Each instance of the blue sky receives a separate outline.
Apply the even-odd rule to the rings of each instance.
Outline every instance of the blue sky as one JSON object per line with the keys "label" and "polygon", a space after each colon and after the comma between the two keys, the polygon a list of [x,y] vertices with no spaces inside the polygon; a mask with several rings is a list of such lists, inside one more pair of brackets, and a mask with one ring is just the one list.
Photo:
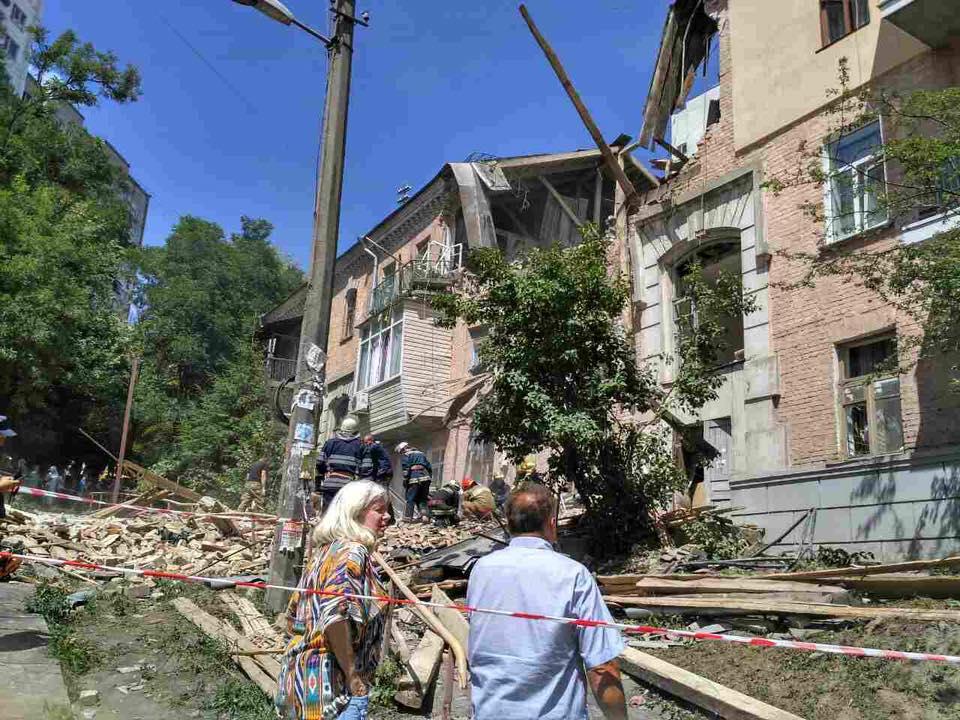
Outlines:
{"label": "blue sky", "polygon": [[[54,35],[68,28],[142,70],[143,99],[127,107],[109,104],[84,110],[89,130],[108,139],[131,163],[132,173],[152,196],[145,241],[161,245],[180,215],[192,214],[218,222],[229,232],[238,228],[241,214],[266,218],[275,224],[274,242],[302,267],[309,259],[318,136],[327,61],[323,46],[308,35],[227,0],[112,1],[46,0],[43,22]],[[407,183],[418,189],[447,161],[459,161],[475,150],[500,156],[591,147],[591,140],[519,14],[516,0],[371,2],[357,5],[371,13],[371,26],[357,30],[339,249],[343,250],[395,208],[396,188]],[[535,21],[554,47],[606,137],[637,133],[668,0],[527,0]],[[300,20],[326,31],[327,0],[285,0]]]}

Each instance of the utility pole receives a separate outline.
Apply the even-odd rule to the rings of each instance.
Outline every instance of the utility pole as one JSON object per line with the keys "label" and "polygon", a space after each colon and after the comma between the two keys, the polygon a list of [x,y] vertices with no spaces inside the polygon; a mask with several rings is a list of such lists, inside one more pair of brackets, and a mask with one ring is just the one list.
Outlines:
{"label": "utility pole", "polygon": [[[290,523],[306,520],[306,507],[309,490],[305,483],[313,478],[316,453],[318,420],[323,410],[324,368],[332,301],[334,270],[337,249],[352,61],[354,24],[366,24],[366,18],[355,18],[355,0],[331,0],[335,31],[328,45],[329,59],[315,206],[311,262],[301,325],[301,339],[298,353],[294,404],[291,411],[278,507],[279,522],[275,533],[273,551],[270,563],[270,583],[292,587],[298,582],[308,524],[300,526]],[[270,589],[267,594],[267,603],[275,611],[281,611],[287,602],[287,591]]]}

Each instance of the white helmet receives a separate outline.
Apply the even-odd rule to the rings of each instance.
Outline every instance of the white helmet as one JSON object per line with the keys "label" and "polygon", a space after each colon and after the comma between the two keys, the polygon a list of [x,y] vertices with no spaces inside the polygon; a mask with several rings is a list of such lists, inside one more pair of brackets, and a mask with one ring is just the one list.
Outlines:
{"label": "white helmet", "polygon": [[395,447],[395,451],[398,455],[404,453],[409,447],[409,443],[405,442],[401,442]]}
{"label": "white helmet", "polygon": [[340,428],[340,433],[352,435],[357,434],[359,427],[359,423],[357,419],[351,416],[348,416],[341,421]]}

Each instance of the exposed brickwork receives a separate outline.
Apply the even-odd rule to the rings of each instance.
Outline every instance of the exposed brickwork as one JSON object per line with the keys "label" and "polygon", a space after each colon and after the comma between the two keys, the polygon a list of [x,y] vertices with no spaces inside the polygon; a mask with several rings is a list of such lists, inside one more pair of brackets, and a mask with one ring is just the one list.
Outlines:
{"label": "exposed brickwork", "polygon": [[[784,289],[803,275],[803,265],[776,254],[778,250],[816,252],[824,228],[802,212],[801,203],[822,203],[822,187],[810,185],[788,189],[777,196],[764,191],[762,229],[772,254],[769,260],[771,349],[779,355],[781,395],[775,416],[787,426],[790,467],[812,466],[840,460],[836,410],[836,344],[886,329],[895,329],[899,335],[916,333],[918,329],[869,291],[852,282],[836,279],[821,280],[814,289]],[[708,131],[694,158],[668,186],[652,191],[631,221],[639,222],[661,211],[663,197],[683,198],[740,167],[753,166],[762,168],[763,177],[789,179],[805,169],[798,150],[803,142],[810,148],[819,145],[831,124],[826,116],[816,115],[784,129],[777,135],[738,154],[734,149],[733,124],[736,120],[732,100],[731,36],[728,21],[721,17],[720,70],[721,120]],[[960,403],[946,392],[944,378],[934,363],[924,362],[901,377],[902,411],[906,449],[927,449],[957,441],[953,429],[960,426]],[[892,88],[944,87],[957,84],[960,73],[960,48],[923,54],[875,81],[876,85]],[[897,241],[897,230],[892,228],[846,241],[869,251]]]}

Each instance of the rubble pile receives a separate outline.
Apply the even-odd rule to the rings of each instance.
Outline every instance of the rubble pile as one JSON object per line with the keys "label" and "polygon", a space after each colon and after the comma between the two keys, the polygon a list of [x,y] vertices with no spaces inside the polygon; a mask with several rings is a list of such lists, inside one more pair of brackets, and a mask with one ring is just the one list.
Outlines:
{"label": "rubble pile", "polygon": [[385,557],[394,557],[403,554],[421,555],[450,546],[473,537],[478,533],[487,533],[499,529],[495,523],[488,521],[463,520],[458,525],[447,527],[440,527],[430,523],[403,523],[388,527],[379,545]]}
{"label": "rubble pile", "polygon": [[12,547],[21,546],[25,553],[54,559],[87,561],[98,564],[190,574],[208,570],[216,576],[247,575],[265,570],[268,560],[267,550],[273,534],[272,526],[252,524],[249,520],[204,516],[145,514],[133,517],[98,517],[94,514],[78,515],[11,510],[8,515],[12,525],[4,538],[4,545]]}

